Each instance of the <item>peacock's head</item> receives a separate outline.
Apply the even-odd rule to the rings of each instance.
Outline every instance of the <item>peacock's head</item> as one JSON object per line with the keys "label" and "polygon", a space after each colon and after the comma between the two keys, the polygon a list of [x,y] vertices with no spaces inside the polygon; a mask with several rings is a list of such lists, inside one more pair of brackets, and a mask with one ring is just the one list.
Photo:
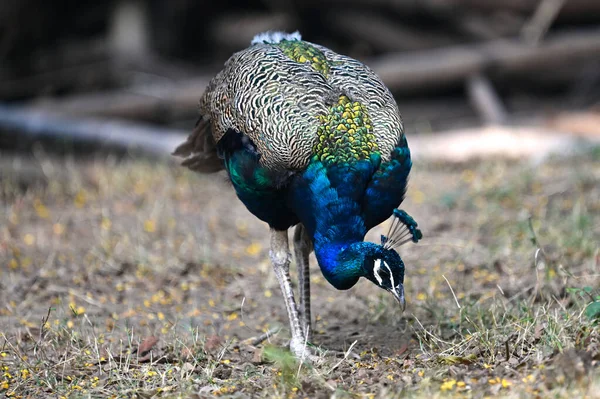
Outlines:
{"label": "peacock's head", "polygon": [[405,308],[404,283],[405,266],[399,254],[393,249],[387,248],[383,245],[377,245],[373,255],[366,257],[363,266],[365,268],[366,276],[373,283],[391,293],[399,303],[403,311]]}
{"label": "peacock's head", "polygon": [[397,251],[394,249],[410,241],[417,243],[422,237],[422,233],[417,227],[415,220],[404,211],[395,208],[393,215],[393,219],[387,236],[381,235],[381,245],[373,245],[369,255],[365,257],[364,266],[367,278],[380,287],[393,294],[396,299],[404,311],[405,307],[404,285],[405,265]]}

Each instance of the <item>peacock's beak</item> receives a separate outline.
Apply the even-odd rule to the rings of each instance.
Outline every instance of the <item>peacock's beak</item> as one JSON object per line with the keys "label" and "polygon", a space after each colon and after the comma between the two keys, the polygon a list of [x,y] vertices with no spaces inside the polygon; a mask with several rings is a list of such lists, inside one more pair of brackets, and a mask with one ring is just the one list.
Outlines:
{"label": "peacock's beak", "polygon": [[404,288],[402,283],[401,283],[397,285],[397,286],[390,290],[390,291],[399,303],[403,312],[405,309],[406,305],[404,293]]}

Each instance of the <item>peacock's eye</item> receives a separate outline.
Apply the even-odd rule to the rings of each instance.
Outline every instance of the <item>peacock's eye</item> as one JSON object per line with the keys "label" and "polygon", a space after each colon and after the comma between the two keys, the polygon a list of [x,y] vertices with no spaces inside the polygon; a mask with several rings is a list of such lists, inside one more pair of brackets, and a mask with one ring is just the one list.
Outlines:
{"label": "peacock's eye", "polygon": [[394,279],[392,275],[392,271],[387,263],[381,259],[376,259],[374,263],[373,274],[379,285],[383,287],[394,283]]}
{"label": "peacock's eye", "polygon": [[381,268],[380,272],[379,272],[381,277],[384,278],[389,278],[390,276],[389,272],[384,268]]}

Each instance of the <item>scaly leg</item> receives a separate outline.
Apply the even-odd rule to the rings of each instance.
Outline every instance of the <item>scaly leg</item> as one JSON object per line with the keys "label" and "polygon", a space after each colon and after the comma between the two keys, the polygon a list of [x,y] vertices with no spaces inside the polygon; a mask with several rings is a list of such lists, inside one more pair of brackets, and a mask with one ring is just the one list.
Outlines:
{"label": "scaly leg", "polygon": [[274,270],[284,297],[290,324],[291,334],[290,348],[296,357],[303,359],[310,356],[310,352],[306,345],[307,345],[304,332],[301,326],[292,288],[289,272],[290,257],[287,230],[280,231],[271,228],[271,250],[270,255]]}
{"label": "scaly leg", "polygon": [[300,314],[302,327],[307,339],[310,341],[312,336],[311,319],[310,285],[309,255],[312,249],[312,245],[304,227],[302,224],[298,224],[295,229],[294,238],[294,253],[298,271],[300,302]]}

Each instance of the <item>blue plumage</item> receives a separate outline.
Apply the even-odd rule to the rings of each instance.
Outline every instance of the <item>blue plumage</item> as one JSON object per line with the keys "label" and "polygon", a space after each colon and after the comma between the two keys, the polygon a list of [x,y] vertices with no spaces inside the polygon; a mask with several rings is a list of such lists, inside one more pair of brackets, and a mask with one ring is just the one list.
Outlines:
{"label": "blue plumage", "polygon": [[362,262],[357,258],[347,262],[339,260],[336,256],[353,243],[362,242],[367,231],[362,217],[360,203],[356,200],[361,197],[362,188],[360,184],[353,186],[347,181],[368,181],[369,173],[369,168],[344,168],[344,175],[339,175],[340,169],[329,170],[322,162],[315,158],[309,165],[305,172],[296,176],[290,188],[291,209],[296,213],[312,239],[316,257],[323,273],[327,280],[338,289],[347,289],[354,285],[359,277],[363,276]]}
{"label": "blue plumage", "polygon": [[389,162],[381,164],[379,154],[373,154],[369,159],[347,163],[326,165],[315,157],[303,172],[275,171],[261,166],[253,145],[243,134],[231,132],[218,144],[237,195],[253,214],[275,228],[284,230],[298,223],[303,224],[312,240],[316,256],[322,271],[327,280],[338,289],[348,289],[356,283],[359,277],[366,277],[368,273],[363,266],[366,247],[354,246],[354,258],[347,255],[345,259],[338,259],[337,255],[354,244],[362,242],[368,230],[388,217],[403,199],[409,172],[411,167],[410,154],[405,138],[401,139]]}
{"label": "blue plumage", "polygon": [[292,174],[287,171],[276,171],[261,166],[259,162],[260,157],[250,139],[246,135],[230,130],[218,144],[218,151],[223,159],[225,168],[229,175],[238,197],[251,212],[260,219],[277,229],[282,230],[286,229],[293,225],[297,224],[299,220],[295,213],[289,208],[286,199],[286,189]]}
{"label": "blue plumage", "polygon": [[363,213],[368,230],[369,229],[385,221],[400,204],[403,201],[407,186],[408,178],[412,165],[409,147],[405,136],[401,136],[398,145],[393,149],[390,161],[382,166],[372,177],[371,182],[365,192],[363,204]]}

